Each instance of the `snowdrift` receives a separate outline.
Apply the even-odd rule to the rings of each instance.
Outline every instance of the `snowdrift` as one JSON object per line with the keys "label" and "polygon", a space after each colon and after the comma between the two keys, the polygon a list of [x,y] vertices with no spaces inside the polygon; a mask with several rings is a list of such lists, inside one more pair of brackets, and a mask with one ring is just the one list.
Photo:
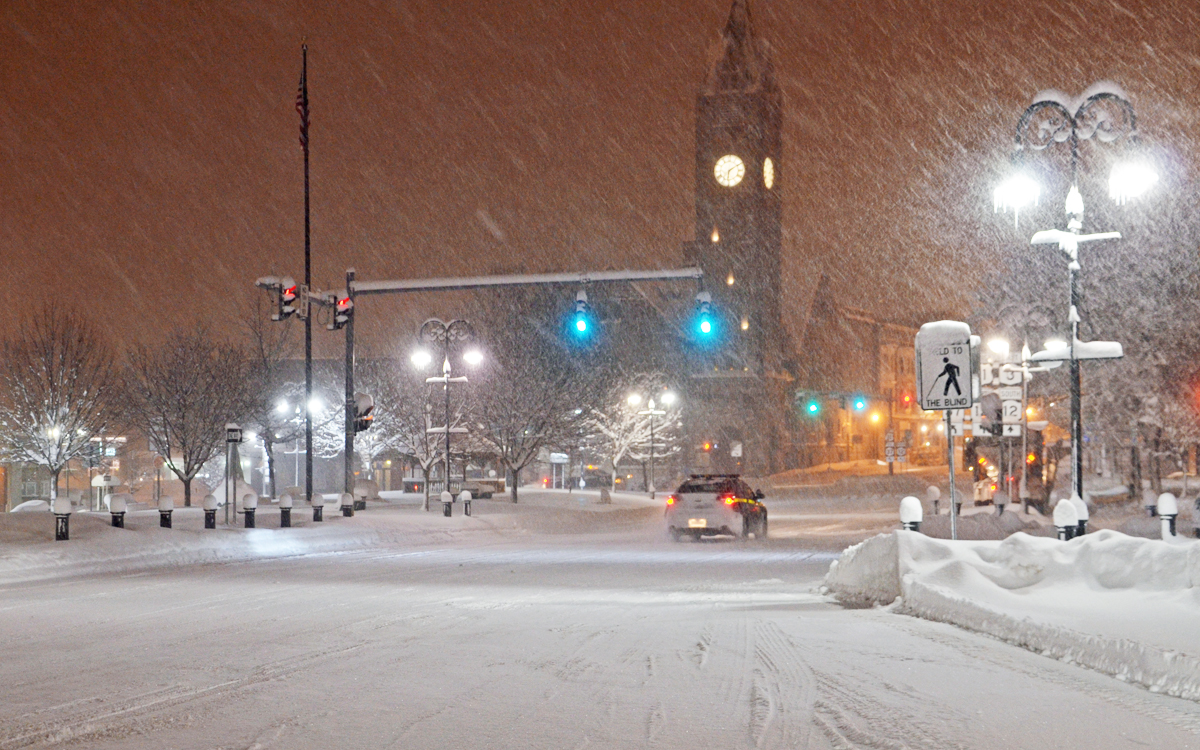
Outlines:
{"label": "snowdrift", "polygon": [[1101,531],[1065,542],[1018,533],[1002,541],[950,541],[933,539],[914,532],[900,531],[878,536],[846,550],[832,565],[823,585],[841,601],[856,605],[890,604],[896,612],[944,622],[989,635],[1060,660],[1075,663],[1169,695],[1200,701],[1200,632],[1194,627],[1200,616],[1200,544],[1186,541],[1168,542],[1131,537],[1112,531]]}

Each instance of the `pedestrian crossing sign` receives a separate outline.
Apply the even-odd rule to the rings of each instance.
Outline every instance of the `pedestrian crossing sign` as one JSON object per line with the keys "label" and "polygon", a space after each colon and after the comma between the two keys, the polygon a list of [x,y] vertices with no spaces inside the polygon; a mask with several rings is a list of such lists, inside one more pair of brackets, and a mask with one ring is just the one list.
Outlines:
{"label": "pedestrian crossing sign", "polygon": [[973,404],[971,360],[971,337],[969,325],[956,321],[938,321],[923,325],[915,338],[916,366],[919,405],[926,410],[955,410],[970,409]]}

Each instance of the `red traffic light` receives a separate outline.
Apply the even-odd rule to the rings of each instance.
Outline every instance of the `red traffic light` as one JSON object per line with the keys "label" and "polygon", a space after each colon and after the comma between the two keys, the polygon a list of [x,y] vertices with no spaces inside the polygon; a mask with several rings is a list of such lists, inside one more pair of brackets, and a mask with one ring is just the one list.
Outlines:
{"label": "red traffic light", "polygon": [[709,441],[705,441],[702,445],[702,449],[705,453],[711,451],[712,447],[712,443]]}

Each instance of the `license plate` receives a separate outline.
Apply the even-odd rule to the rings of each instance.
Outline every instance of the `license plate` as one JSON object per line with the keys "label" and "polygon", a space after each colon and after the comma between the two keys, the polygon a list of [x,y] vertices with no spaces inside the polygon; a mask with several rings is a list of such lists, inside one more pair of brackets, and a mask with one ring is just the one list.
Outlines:
{"label": "license plate", "polygon": [[707,519],[703,518],[693,518],[688,520],[688,528],[707,528]]}

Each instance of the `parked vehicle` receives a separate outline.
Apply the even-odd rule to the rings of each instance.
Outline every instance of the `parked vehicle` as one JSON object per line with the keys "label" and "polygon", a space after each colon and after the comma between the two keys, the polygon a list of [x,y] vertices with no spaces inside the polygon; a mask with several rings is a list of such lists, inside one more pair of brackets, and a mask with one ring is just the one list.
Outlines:
{"label": "parked vehicle", "polygon": [[768,533],[768,513],[761,490],[752,490],[737,474],[718,474],[714,475],[693,475],[668,497],[665,514],[668,531],[675,542],[687,535],[698,541],[704,536],[727,535],[765,539]]}

